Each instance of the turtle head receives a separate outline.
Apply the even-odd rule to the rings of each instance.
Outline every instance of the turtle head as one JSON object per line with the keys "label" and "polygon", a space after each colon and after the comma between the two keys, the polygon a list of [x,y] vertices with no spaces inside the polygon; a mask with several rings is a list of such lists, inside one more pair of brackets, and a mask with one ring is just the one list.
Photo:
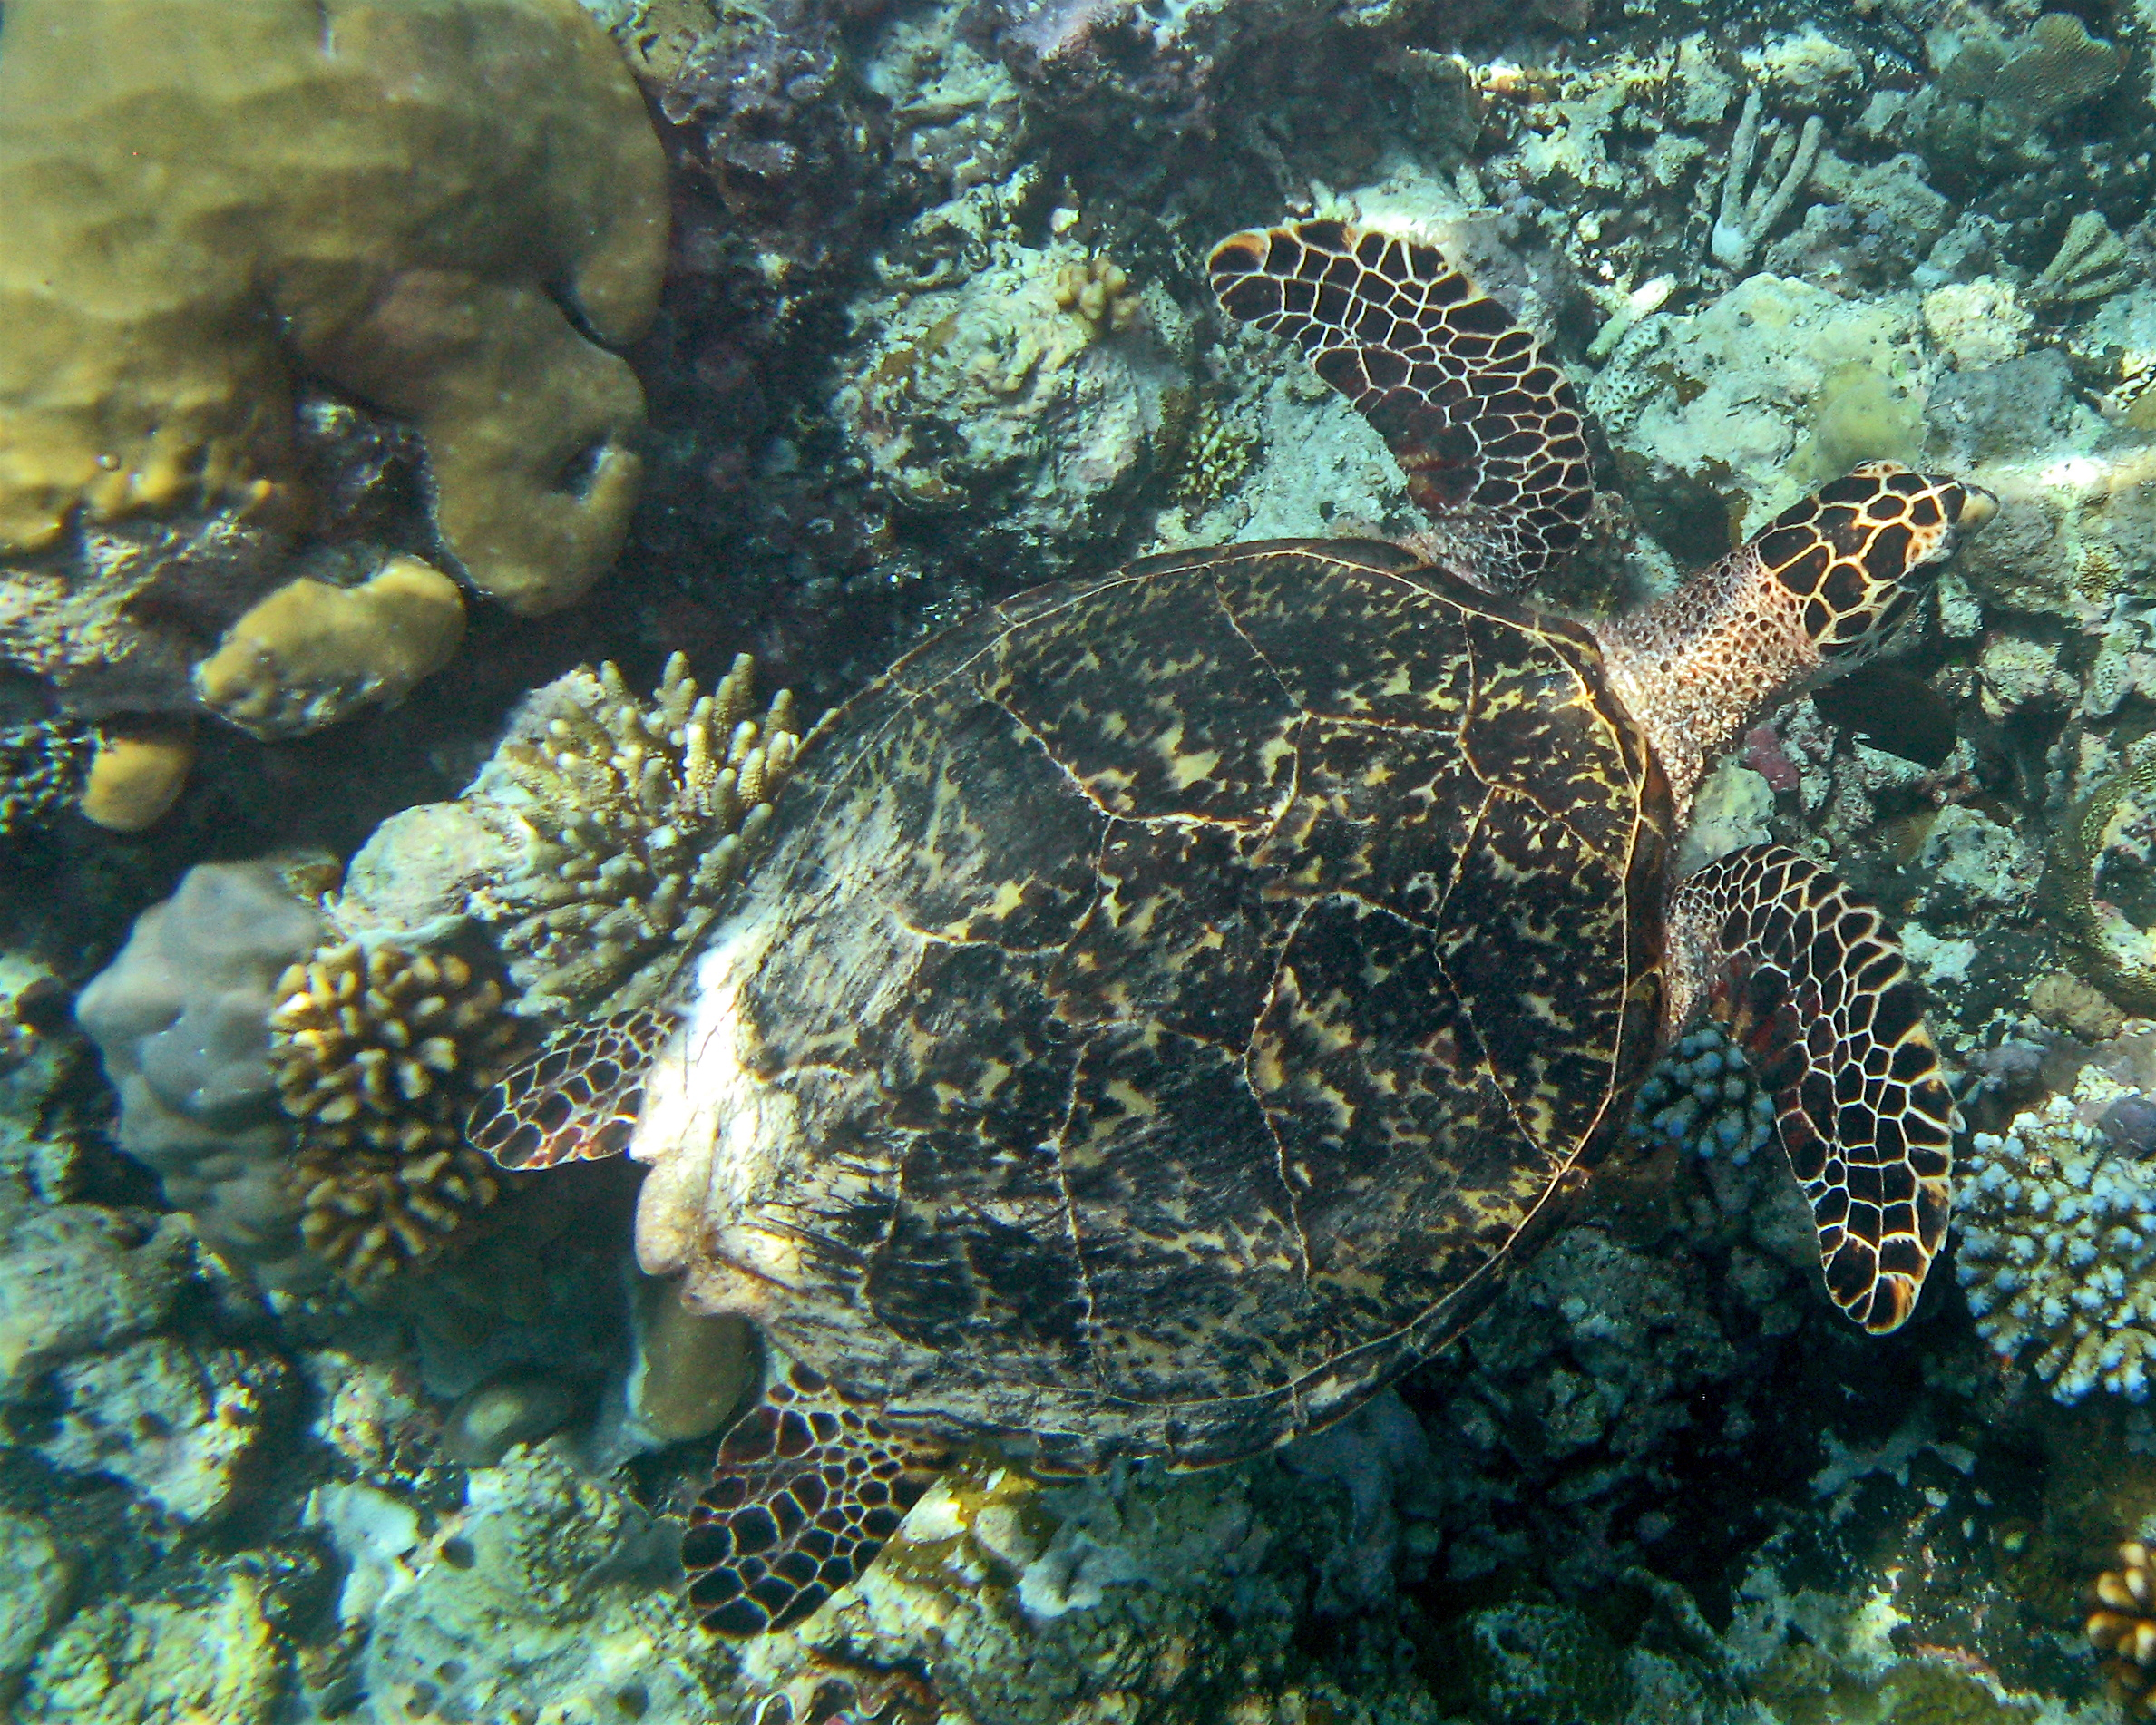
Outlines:
{"label": "turtle head", "polygon": [[1891,461],[1864,463],[1783,512],[1750,541],[1762,572],[1798,604],[1800,622],[1822,659],[1842,668],[1873,652],[1887,639],[1965,533],[1988,521],[1998,507],[1993,493],[1958,480],[1922,475]]}
{"label": "turtle head", "polygon": [[1595,626],[1613,685],[1626,707],[1647,732],[1682,814],[1714,757],[1772,705],[1825,676],[1849,668],[1885,643],[1963,535],[1995,513],[1996,499],[1978,487],[1881,461],[1866,463],[1781,513],[1746,543],[1651,606]]}

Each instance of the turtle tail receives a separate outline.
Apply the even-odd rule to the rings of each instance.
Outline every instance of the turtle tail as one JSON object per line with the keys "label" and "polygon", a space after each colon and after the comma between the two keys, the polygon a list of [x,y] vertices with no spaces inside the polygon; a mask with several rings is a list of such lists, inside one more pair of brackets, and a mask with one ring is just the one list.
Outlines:
{"label": "turtle tail", "polygon": [[1892,1331],[1909,1317],[1947,1225],[1955,1112],[1904,957],[1876,911],[1825,869],[1788,847],[1757,844],[1732,852],[1685,879],[1673,898],[1669,920],[1674,1016],[1705,999],[1750,1056],[1755,1073],[1774,1101],[1779,1136],[1814,1217],[1827,1291],[1847,1316],[1873,1334]]}
{"label": "turtle tail", "polygon": [[1322,379],[1347,398],[1382,436],[1406,474],[1410,499],[1431,516],[1448,550],[1490,591],[1516,592],[1559,567],[1582,537],[1594,496],[1585,427],[1570,384],[1541,354],[1539,339],[1431,246],[1334,220],[1312,220],[1231,235],[1215,246],[1209,261],[1212,287],[1228,315],[1295,341]]}

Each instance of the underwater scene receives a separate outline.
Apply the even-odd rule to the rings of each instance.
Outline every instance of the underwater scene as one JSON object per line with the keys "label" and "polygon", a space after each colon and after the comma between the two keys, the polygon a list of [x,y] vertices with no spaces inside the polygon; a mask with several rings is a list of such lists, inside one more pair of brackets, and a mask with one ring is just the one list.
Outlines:
{"label": "underwater scene", "polygon": [[2095,1725],[2156,1714],[2156,0],[0,0],[0,1721],[127,1725]]}

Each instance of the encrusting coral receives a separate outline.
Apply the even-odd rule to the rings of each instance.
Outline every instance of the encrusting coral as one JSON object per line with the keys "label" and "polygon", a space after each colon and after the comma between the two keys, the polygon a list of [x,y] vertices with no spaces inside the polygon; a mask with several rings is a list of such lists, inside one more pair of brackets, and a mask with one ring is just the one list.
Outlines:
{"label": "encrusting coral", "polygon": [[281,1106],[300,1126],[291,1182],[303,1195],[299,1227],[307,1247],[356,1285],[434,1256],[466,1216],[493,1203],[499,1184],[485,1157],[465,1142],[461,1126],[473,1101],[524,1048],[522,1025],[505,1011],[502,984],[455,952],[417,953],[385,942],[368,948],[349,940],[336,941],[283,971],[269,1018],[269,1057]]}
{"label": "encrusting coral", "polygon": [[495,763],[509,785],[499,799],[514,812],[529,841],[522,866],[496,887],[483,913],[497,925],[527,1012],[555,1009],[566,1016],[605,999],[614,1010],[647,1002],[670,976],[674,959],[694,943],[769,821],[769,804],[793,766],[799,742],[790,691],[779,691],[760,719],[753,716],[754,660],[742,654],[716,689],[704,694],[677,652],[648,703],[633,695],[612,663],[569,678],[557,711],[538,738],[505,744]]}
{"label": "encrusting coral", "polygon": [[2140,1541],[2127,1541],[2117,1549],[2117,1567],[2100,1573],[2093,1588],[2096,1608],[2086,1619],[2085,1632],[2099,1656],[2105,1675],[2132,1715],[2143,1718],[2156,1713],[2156,1582],[2150,1549]]}

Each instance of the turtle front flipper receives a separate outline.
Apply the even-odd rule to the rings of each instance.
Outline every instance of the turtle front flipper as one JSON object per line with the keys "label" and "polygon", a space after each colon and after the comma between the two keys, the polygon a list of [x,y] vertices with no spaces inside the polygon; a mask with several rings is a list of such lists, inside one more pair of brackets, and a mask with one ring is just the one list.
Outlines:
{"label": "turtle front flipper", "polygon": [[728,1431],[715,1459],[712,1480],[693,1511],[681,1547],[691,1603],[706,1628],[728,1636],[752,1636],[795,1623],[862,1574],[951,1457],[945,1446],[892,1430],[817,1374],[774,1352],[762,1399]]}
{"label": "turtle front flipper", "polygon": [[1880,913],[1812,861],[1786,847],[1757,844],[1733,852],[1689,876],[1673,895],[1670,912],[1673,1019],[1710,1000],[1750,1056],[1758,1079],[1773,1097],[1780,1138],[1814,1217],[1827,1289],[1844,1314],[1874,1334],[1894,1330],[1909,1316],[1948,1220],[1954,1110],[1902,952],[1884,930]]}
{"label": "turtle front flipper", "polygon": [[1410,497],[1432,517],[1463,569],[1491,591],[1517,591],[1560,565],[1580,540],[1594,498],[1585,425],[1568,380],[1541,356],[1539,339],[1431,246],[1335,220],[1310,220],[1231,235],[1215,247],[1209,260],[1212,287],[1229,315],[1295,341],[1321,377],[1351,403],[1382,436],[1407,476]]}
{"label": "turtle front flipper", "polygon": [[678,1020],[671,1011],[640,1009],[568,1028],[551,1039],[536,1057],[509,1073],[477,1101],[466,1123],[466,1137],[498,1165],[512,1171],[546,1168],[566,1161],[605,1159],[626,1150],[642,1106],[645,1074]]}

